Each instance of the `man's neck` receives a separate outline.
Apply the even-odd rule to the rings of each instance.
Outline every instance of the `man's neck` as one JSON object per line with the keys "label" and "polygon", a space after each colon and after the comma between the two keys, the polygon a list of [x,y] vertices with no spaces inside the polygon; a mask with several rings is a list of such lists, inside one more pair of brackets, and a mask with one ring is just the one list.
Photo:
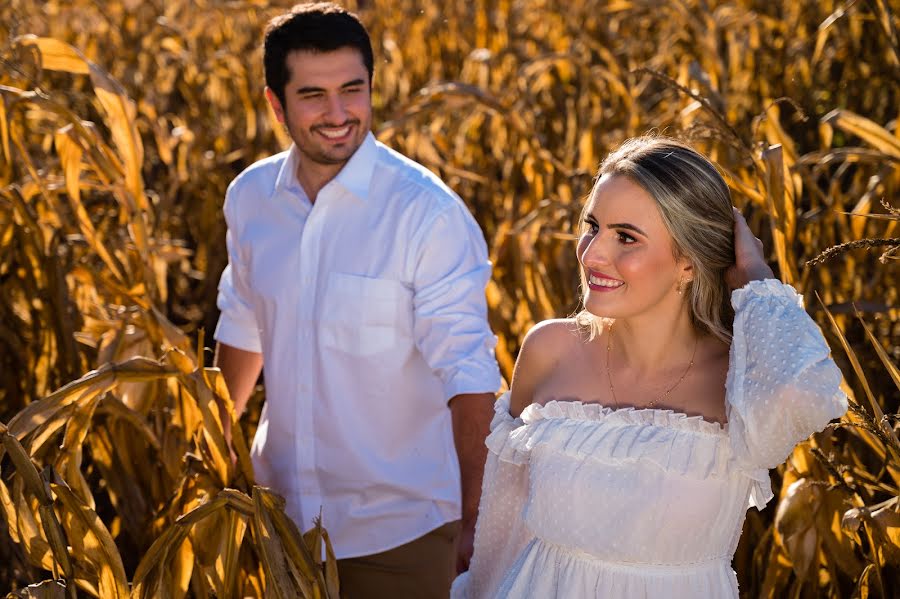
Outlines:
{"label": "man's neck", "polygon": [[333,179],[334,179],[346,163],[340,164],[320,164],[301,158],[296,168],[295,175],[311,203],[315,203],[319,191]]}

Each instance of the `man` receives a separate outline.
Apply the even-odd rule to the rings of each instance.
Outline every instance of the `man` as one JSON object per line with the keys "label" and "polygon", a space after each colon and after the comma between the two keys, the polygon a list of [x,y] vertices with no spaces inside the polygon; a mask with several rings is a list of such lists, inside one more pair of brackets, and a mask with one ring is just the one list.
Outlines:
{"label": "man", "polygon": [[267,397],[252,450],[257,480],[286,496],[288,514],[306,531],[320,512],[334,544],[344,597],[446,597],[452,577],[469,564],[494,393],[501,383],[492,350],[496,341],[487,324],[484,289],[491,273],[483,235],[459,198],[425,168],[378,143],[370,132],[373,56],[368,34],[355,16],[330,3],[301,5],[268,23],[264,52],[267,99],[294,142],[290,150],[253,164],[230,184],[225,200],[229,262],[220,284],[216,358],[240,415],[264,364]]}

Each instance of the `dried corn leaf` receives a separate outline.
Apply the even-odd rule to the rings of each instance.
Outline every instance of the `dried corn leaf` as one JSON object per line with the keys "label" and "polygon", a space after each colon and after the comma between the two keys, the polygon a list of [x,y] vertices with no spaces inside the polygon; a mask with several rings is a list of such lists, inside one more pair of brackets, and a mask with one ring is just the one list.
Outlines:
{"label": "dried corn leaf", "polygon": [[16,39],[15,42],[23,46],[36,48],[40,54],[42,67],[49,70],[55,70],[78,74],[89,74],[87,62],[81,53],[70,45],[52,38],[44,38],[29,34]]}
{"label": "dried corn leaf", "polygon": [[900,159],[900,140],[878,124],[865,117],[845,109],[836,109],[821,118],[823,122],[847,132],[858,136],[880,151],[896,159]]}
{"label": "dried corn leaf", "polygon": [[84,551],[77,559],[88,562],[98,577],[98,595],[103,598],[126,599],[129,594],[129,587],[120,555],[108,530],[95,512],[82,502],[80,498],[65,484],[53,483],[51,487],[65,511],[71,517],[69,535],[70,540],[77,538]]}
{"label": "dried corn leaf", "polygon": [[30,585],[20,590],[11,592],[7,595],[7,599],[65,599],[67,588],[63,581],[53,580],[47,580],[40,583]]}

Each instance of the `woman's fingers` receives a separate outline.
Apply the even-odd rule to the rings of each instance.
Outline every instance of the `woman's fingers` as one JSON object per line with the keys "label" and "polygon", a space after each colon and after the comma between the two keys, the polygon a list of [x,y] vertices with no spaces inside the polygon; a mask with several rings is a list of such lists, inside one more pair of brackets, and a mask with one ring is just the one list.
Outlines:
{"label": "woman's fingers", "polygon": [[775,277],[765,261],[764,247],[762,241],[754,235],[742,214],[734,207],[735,225],[734,231],[736,263],[726,271],[726,282],[733,288],[741,287],[749,281],[754,280]]}
{"label": "woman's fingers", "polygon": [[735,224],[734,228],[735,240],[735,250],[737,255],[740,255],[746,251],[748,245],[752,243],[751,240],[756,239],[749,227],[745,219],[741,213],[735,209]]}
{"label": "woman's fingers", "polygon": [[735,216],[735,251],[739,265],[743,258],[757,257],[763,260],[763,244],[761,240],[752,233],[746,220],[740,211],[733,207],[733,211]]}

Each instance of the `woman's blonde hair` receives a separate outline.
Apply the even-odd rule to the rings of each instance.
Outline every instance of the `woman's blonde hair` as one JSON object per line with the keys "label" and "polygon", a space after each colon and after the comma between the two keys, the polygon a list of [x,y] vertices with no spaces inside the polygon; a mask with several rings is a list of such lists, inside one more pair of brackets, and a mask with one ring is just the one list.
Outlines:
{"label": "woman's blonde hair", "polygon": [[[630,139],[605,159],[599,168],[598,179],[604,175],[619,175],[627,177],[642,188],[655,200],[663,221],[674,242],[675,258],[688,258],[693,267],[693,280],[689,282],[684,292],[689,305],[692,322],[698,331],[708,333],[730,343],[734,315],[730,303],[730,291],[725,280],[725,270],[734,263],[734,217],[729,189],[714,165],[705,157],[684,143],[667,137],[649,136]],[[578,323],[590,327],[590,337],[596,336],[609,321],[582,309],[575,318]],[[582,290],[587,288],[584,272],[580,269]]]}

